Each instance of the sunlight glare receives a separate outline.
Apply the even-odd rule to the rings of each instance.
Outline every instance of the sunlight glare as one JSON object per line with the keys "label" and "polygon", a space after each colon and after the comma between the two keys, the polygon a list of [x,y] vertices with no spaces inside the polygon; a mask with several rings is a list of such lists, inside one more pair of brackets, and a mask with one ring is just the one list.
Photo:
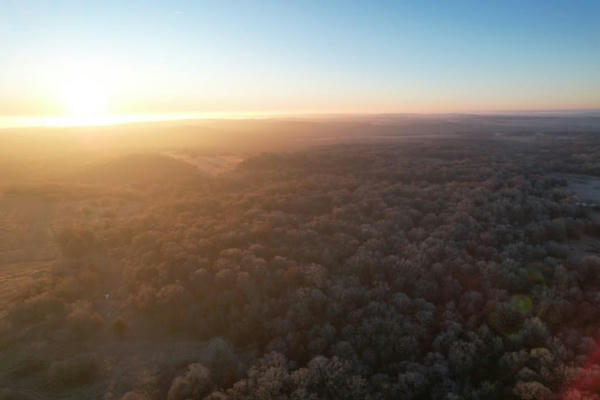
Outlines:
{"label": "sunlight glare", "polygon": [[107,113],[107,97],[106,93],[100,85],[89,80],[80,79],[71,82],[61,89],[61,102],[64,109],[69,115],[81,117],[82,116],[98,116]]}

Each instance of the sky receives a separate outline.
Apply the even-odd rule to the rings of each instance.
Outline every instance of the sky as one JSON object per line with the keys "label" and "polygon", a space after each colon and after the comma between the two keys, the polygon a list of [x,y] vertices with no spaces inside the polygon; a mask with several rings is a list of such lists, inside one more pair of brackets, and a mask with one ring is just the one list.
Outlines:
{"label": "sky", "polygon": [[101,114],[288,113],[475,112],[480,111],[600,109],[600,1],[509,1],[258,1],[125,1],[0,0],[0,116],[36,117],[54,115]]}

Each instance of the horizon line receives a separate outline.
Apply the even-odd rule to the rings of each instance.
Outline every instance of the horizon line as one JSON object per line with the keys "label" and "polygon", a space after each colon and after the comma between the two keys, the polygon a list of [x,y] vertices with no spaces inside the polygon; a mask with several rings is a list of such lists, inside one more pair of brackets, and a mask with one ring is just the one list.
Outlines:
{"label": "horizon line", "polygon": [[0,129],[37,128],[62,128],[95,127],[147,123],[174,122],[178,121],[239,120],[274,120],[294,118],[306,119],[311,118],[334,118],[404,116],[442,116],[446,115],[461,116],[495,116],[565,116],[589,113],[596,114],[600,117],[600,108],[567,108],[565,109],[479,110],[451,111],[365,111],[224,111],[178,113],[120,114],[90,115],[65,115],[43,116],[19,115],[0,115]]}

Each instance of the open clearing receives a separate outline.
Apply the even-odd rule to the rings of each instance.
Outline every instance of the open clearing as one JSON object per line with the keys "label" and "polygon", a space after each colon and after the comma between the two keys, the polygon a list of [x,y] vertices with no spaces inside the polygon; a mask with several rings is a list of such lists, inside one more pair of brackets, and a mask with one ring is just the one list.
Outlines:
{"label": "open clearing", "polygon": [[212,156],[187,154],[182,152],[174,152],[173,151],[162,153],[165,155],[193,166],[197,168],[199,172],[214,176],[234,169],[237,165],[243,161],[242,157],[234,155],[220,155]]}
{"label": "open clearing", "polygon": [[559,179],[565,179],[567,183],[567,189],[572,192],[577,196],[577,201],[593,205],[600,205],[600,177],[586,175],[568,174],[553,174],[552,177]]}
{"label": "open clearing", "polygon": [[135,202],[115,199],[111,201],[86,199],[52,200],[41,195],[5,193],[0,192],[0,319],[6,312],[4,305],[20,293],[22,289],[44,277],[53,263],[58,259],[60,253],[57,245],[55,233],[66,227],[103,225],[121,217],[137,213],[139,208]]}

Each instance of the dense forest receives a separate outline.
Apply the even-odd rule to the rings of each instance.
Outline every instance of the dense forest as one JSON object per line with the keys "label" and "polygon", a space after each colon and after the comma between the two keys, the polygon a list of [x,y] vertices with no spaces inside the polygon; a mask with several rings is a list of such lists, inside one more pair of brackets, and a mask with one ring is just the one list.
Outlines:
{"label": "dense forest", "polygon": [[[268,399],[548,399],[585,400],[600,399],[600,215],[595,199],[600,191],[600,138],[581,134],[576,141],[554,138],[522,140],[518,133],[507,139],[474,136],[339,144],[249,156],[231,171],[214,176],[199,174],[187,164],[158,154],[134,154],[100,163],[61,185],[15,185],[5,188],[4,196],[36,197],[53,204],[77,204],[76,213],[53,233],[60,254],[46,272],[24,283],[6,305],[0,327],[0,399],[98,398],[107,400]],[[589,199],[574,190],[573,178],[584,176],[590,181]]]}

